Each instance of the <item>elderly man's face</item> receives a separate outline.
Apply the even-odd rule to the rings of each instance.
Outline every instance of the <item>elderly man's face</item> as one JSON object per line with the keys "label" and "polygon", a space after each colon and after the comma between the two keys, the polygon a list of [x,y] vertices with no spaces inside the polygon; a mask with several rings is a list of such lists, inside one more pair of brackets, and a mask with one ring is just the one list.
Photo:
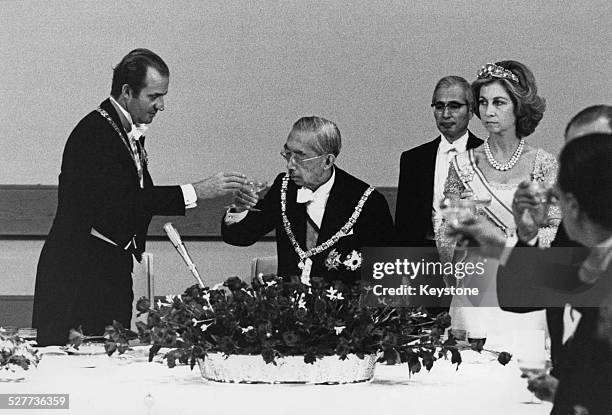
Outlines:
{"label": "elderly man's face", "polygon": [[438,129],[444,136],[453,141],[459,138],[466,133],[469,122],[473,115],[473,113],[467,102],[465,91],[458,84],[453,86],[440,88],[435,92],[432,103],[434,106],[434,115]]}
{"label": "elderly man's face", "polygon": [[315,132],[306,132],[299,131],[291,133],[285,144],[283,150],[288,157],[287,164],[287,169],[293,182],[298,186],[306,187],[312,190],[315,190],[326,181],[329,175],[332,164],[329,163],[327,155],[318,153],[315,149],[314,145],[317,139]]}
{"label": "elderly man's face", "polygon": [[135,124],[150,124],[157,112],[164,110],[164,97],[168,91],[169,78],[162,75],[154,68],[149,67],[145,79],[145,85],[137,96],[132,90],[127,90],[126,103],[127,109],[131,116]]}

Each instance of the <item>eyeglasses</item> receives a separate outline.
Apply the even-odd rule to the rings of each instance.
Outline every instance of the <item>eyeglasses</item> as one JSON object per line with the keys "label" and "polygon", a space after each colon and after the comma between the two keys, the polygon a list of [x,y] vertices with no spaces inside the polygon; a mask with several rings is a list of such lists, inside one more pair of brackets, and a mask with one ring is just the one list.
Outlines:
{"label": "eyeglasses", "polygon": [[306,158],[301,158],[295,154],[290,152],[287,152],[281,149],[280,153],[281,157],[288,163],[289,163],[293,160],[296,165],[301,165],[306,162],[309,161],[319,158],[327,156],[327,154]]}
{"label": "eyeglasses", "polygon": [[443,113],[446,108],[452,113],[455,113],[459,111],[463,106],[467,106],[469,104],[458,102],[453,101],[446,103],[440,102],[432,103],[431,106],[434,110],[434,111],[439,113]]}

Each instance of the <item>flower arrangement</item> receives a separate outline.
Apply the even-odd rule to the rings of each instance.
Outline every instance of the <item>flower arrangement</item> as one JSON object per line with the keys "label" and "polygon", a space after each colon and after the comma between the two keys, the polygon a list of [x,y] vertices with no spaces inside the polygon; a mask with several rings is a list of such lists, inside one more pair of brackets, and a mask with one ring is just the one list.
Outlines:
{"label": "flower arrangement", "polygon": [[[163,347],[173,349],[166,354],[168,366],[173,367],[177,362],[194,366],[198,359],[205,359],[208,353],[221,353],[225,355],[260,355],[266,363],[276,364],[275,359],[287,356],[303,356],[304,363],[313,363],[319,358],[336,355],[343,361],[351,353],[361,358],[376,353],[379,362],[406,363],[410,373],[418,372],[424,366],[428,371],[437,359],[450,356],[451,362],[460,366],[461,357],[453,337],[443,342],[441,336],[450,324],[450,317],[446,313],[433,318],[421,309],[384,307],[373,308],[364,306],[358,285],[330,284],[319,278],[311,278],[310,285],[302,284],[298,278],[287,281],[277,277],[263,279],[263,284],[255,280],[251,287],[237,277],[233,277],[212,288],[201,288],[197,285],[191,286],[181,296],[168,296],[153,307],[142,297],[136,307],[142,313],[148,312],[147,321],[137,323],[138,335],[141,341],[151,344],[150,359]],[[126,351],[126,335],[118,322],[106,331],[108,354]]]}
{"label": "flower arrangement", "polygon": [[17,372],[28,370],[31,365],[37,366],[40,360],[38,352],[32,348],[29,342],[16,335],[8,335],[5,330],[0,327],[0,378],[9,378],[14,377]]}

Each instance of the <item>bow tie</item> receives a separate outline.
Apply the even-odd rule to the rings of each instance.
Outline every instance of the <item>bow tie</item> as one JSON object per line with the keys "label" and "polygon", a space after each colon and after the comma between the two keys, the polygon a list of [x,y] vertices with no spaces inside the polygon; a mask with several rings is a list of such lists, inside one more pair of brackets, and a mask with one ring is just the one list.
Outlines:
{"label": "bow tie", "polygon": [[129,134],[133,139],[138,140],[142,137],[144,138],[144,135],[148,129],[148,125],[144,124],[136,124],[132,126],[132,130]]}
{"label": "bow tie", "polygon": [[304,203],[308,203],[314,201],[314,192],[308,188],[302,187],[298,189],[297,194],[296,202],[301,204]]}

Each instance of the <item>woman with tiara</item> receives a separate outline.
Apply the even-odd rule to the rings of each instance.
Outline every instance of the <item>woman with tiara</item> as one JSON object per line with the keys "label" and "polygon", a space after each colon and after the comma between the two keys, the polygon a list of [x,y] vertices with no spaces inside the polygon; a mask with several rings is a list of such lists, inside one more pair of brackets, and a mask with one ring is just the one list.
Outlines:
{"label": "woman with tiara", "polygon": [[[469,198],[491,201],[488,206],[479,208],[479,212],[505,232],[510,247],[516,240],[516,231],[511,205],[514,193],[519,183],[523,181],[554,183],[557,171],[557,162],[553,155],[526,143],[525,138],[534,132],[545,111],[545,100],[538,95],[534,76],[530,69],[520,62],[508,60],[488,64],[482,67],[472,85],[476,104],[475,112],[490,135],[482,146],[457,155],[452,161],[445,189],[445,196],[450,199]],[[484,264],[484,273],[459,280],[450,277],[446,284],[480,289],[477,297],[457,295],[453,297],[450,310],[453,330],[466,330],[468,338],[485,340],[489,349],[507,349],[512,347],[517,330],[546,328],[544,311],[524,314],[516,314],[503,311],[498,307],[496,277],[499,262],[481,259],[475,250],[456,251],[456,241],[445,235],[446,223],[435,232],[442,261],[462,261]],[[538,236],[539,246],[546,246],[554,237],[558,224],[539,229]]]}

